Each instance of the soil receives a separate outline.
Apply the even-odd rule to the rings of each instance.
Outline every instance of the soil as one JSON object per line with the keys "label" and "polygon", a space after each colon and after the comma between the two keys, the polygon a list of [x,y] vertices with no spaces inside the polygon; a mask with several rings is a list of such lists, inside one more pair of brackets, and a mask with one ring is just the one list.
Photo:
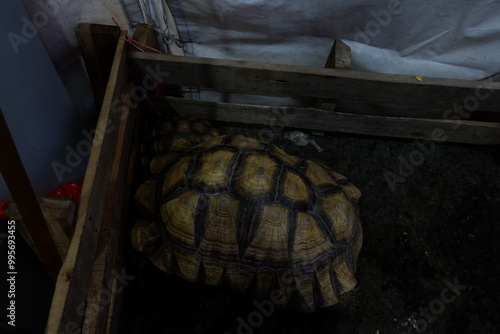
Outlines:
{"label": "soil", "polygon": [[[298,333],[365,333],[369,334],[402,333],[500,333],[500,286],[498,282],[500,255],[498,243],[500,238],[500,167],[498,147],[478,146],[330,134],[312,137],[324,150],[321,154],[311,146],[299,147],[275,134],[273,142],[293,154],[321,162],[347,177],[361,190],[360,213],[364,231],[364,243],[358,262],[359,294],[349,308],[342,310],[327,310],[306,314],[275,310],[272,304],[255,301],[222,288],[186,282],[176,276],[165,274],[151,264],[145,256],[129,249],[130,262],[127,272],[135,276],[125,290],[120,333],[232,333]],[[223,133],[240,133],[258,138],[258,128],[219,127]]]}

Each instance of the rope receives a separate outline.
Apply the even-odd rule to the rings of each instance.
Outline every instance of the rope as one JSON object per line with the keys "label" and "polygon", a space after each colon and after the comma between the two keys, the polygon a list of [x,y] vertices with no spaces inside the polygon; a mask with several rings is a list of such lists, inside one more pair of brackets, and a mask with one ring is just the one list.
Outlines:
{"label": "rope", "polygon": [[129,44],[142,52],[145,52],[144,48],[148,49],[159,54],[163,54],[162,52],[156,49],[139,42],[135,40],[129,35],[128,31],[124,29],[118,24],[114,18],[112,18],[112,19],[116,26],[120,29],[122,33],[125,33],[126,37],[127,38],[120,38],[120,40],[124,40],[129,43]]}

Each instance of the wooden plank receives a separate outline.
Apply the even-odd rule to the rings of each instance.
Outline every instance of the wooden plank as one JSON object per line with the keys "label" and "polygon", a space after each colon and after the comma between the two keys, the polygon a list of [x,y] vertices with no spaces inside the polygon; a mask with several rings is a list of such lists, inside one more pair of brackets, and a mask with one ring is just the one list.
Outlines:
{"label": "wooden plank", "polygon": [[[158,42],[156,37],[156,33],[152,25],[148,24],[141,23],[136,26],[133,38],[136,41],[147,46],[158,50]],[[152,50],[144,47],[144,52],[155,52]]]}
{"label": "wooden plank", "polygon": [[[114,237],[114,246],[108,245],[110,257],[107,261],[109,267],[115,270],[115,272],[122,273],[124,263],[123,258],[124,253],[123,246],[126,231],[128,230],[123,227],[130,212],[130,207],[133,207],[132,185],[135,174],[137,161],[142,141],[141,137],[142,121],[141,113],[134,113],[134,120],[128,124],[124,134],[129,152],[128,159],[122,157],[122,165],[119,169],[121,173],[126,173],[120,182],[122,186],[119,192],[121,195],[119,202],[114,210],[116,222],[121,222],[113,229]],[[107,334],[118,333],[121,307],[123,296],[122,291],[127,283],[115,275],[110,278],[109,287],[111,293],[109,304],[105,314],[100,314],[96,334],[106,333]],[[133,37],[134,40],[153,48],[157,49],[158,45],[155,32],[152,25],[144,24],[138,24]],[[145,52],[154,52],[146,48]]]}
{"label": "wooden plank", "polygon": [[500,123],[494,123],[456,120],[407,118],[359,115],[335,112],[320,109],[310,108],[278,107],[247,105],[203,101],[171,97],[160,97],[155,99],[158,111],[170,114],[175,113],[180,116],[191,117],[220,121],[235,122],[250,124],[258,124],[277,127],[282,126],[296,128],[379,136],[435,140],[436,135],[442,132],[448,142],[479,144],[500,144]]}
{"label": "wooden plank", "polygon": [[[128,171],[124,183],[122,213],[122,224],[126,223],[125,217],[130,217],[131,210],[134,206],[133,183],[137,171],[136,167],[138,162],[138,156],[140,153],[140,148],[142,141],[142,118],[140,113],[136,113],[137,118],[134,123],[135,125],[131,136],[132,140],[128,165]],[[119,332],[121,307],[123,298],[123,290],[126,286],[122,279],[119,278],[114,275],[112,283],[112,292],[109,312],[107,322],[106,334],[113,334]],[[124,268],[124,262],[123,257],[125,253],[123,243],[128,244],[129,236],[125,234],[129,231],[125,227],[116,232],[119,233],[118,242],[115,248],[116,260],[114,264],[114,268],[116,272],[122,273],[122,268]]]}
{"label": "wooden plank", "polygon": [[128,171],[130,150],[132,137],[129,135],[133,126],[135,114],[129,107],[131,100],[130,93],[133,85],[130,85],[127,96],[124,100],[123,108],[121,121],[119,126],[117,139],[106,200],[95,259],[92,266],[92,274],[87,299],[87,303],[82,333],[86,334],[105,333],[113,291],[113,280],[114,276],[112,271],[117,258],[117,250],[121,234],[124,205],[128,199],[129,193],[125,192],[126,185],[125,181]]}
{"label": "wooden plank", "polygon": [[[74,227],[74,221],[76,209],[76,203],[70,198],[38,198],[39,204],[59,255],[63,262],[70,242]],[[16,226],[20,233],[41,260],[40,252],[36,247],[27,224],[22,217],[15,201],[10,201],[6,208],[6,212],[10,219],[16,220]]]}
{"label": "wooden plank", "polygon": [[352,70],[351,48],[341,40],[335,40],[330,54],[328,58],[326,63],[325,68],[333,68],[343,70]]}
{"label": "wooden plank", "polygon": [[25,222],[34,245],[38,251],[38,254],[48,274],[55,282],[61,267],[61,260],[38,202],[20,157],[1,109],[0,110],[0,150],[3,156],[0,160],[0,171],[10,191],[12,196],[17,203],[19,211]]}
{"label": "wooden plank", "polygon": [[[442,108],[421,107],[411,106],[404,106],[384,104],[377,104],[364,102],[348,101],[336,101],[336,111],[348,113],[369,115],[382,116],[419,118],[442,119],[449,117],[450,118],[455,118],[459,117],[474,121],[485,121],[500,122],[500,112],[477,111],[465,112],[462,114],[457,113],[451,108],[446,109]],[[327,109],[323,107],[320,109]]]}
{"label": "wooden plank", "polygon": [[[156,32],[151,24],[138,24],[134,33],[133,39],[138,42],[153,48],[159,51],[159,46],[158,42],[156,38]],[[156,95],[182,96],[182,90],[188,90],[189,86],[181,87],[178,85],[169,85],[159,84],[155,89]],[[135,79],[139,82],[143,82],[145,77],[144,73],[140,73]],[[145,48],[143,47],[144,52],[149,53],[156,53],[156,51],[151,49]],[[147,72],[146,76],[150,76],[151,74]]]}
{"label": "wooden plank", "polygon": [[[339,40],[335,40],[326,62],[325,68],[332,68],[342,70],[352,70],[351,51],[349,46],[343,42]],[[326,101],[322,98],[317,98],[314,107],[320,109],[324,109],[334,111],[337,105],[337,101],[333,100],[326,100]],[[323,135],[324,133],[320,131],[313,131],[312,135]]]}
{"label": "wooden plank", "polygon": [[[121,39],[117,44],[115,55],[100,115],[84,180],[75,229],[72,240],[58,278],[53,298],[46,329],[46,333],[57,333],[80,332],[82,325],[91,272],[88,267],[94,259],[104,212],[105,195],[108,190],[110,175],[118,133],[117,129],[121,115],[117,107],[122,102],[121,96],[125,88],[127,77],[126,42]],[[125,39],[125,33],[120,36]]]}
{"label": "wooden plank", "polygon": [[95,24],[82,23],[77,26],[75,31],[92,88],[95,96],[96,104],[100,107],[102,103],[106,89],[109,75],[111,69],[117,42],[120,35],[120,29],[114,26]]}
{"label": "wooden plank", "polygon": [[412,76],[387,74],[298,66],[192,57],[187,57],[135,52],[130,52],[129,57],[144,73],[148,73],[161,83],[195,86],[233,92],[242,92],[267,95],[326,98],[340,100],[363,101],[371,103],[426,107],[451,108],[457,105],[467,104],[468,109],[473,108],[480,110],[500,112],[500,83],[424,77],[421,82]]}

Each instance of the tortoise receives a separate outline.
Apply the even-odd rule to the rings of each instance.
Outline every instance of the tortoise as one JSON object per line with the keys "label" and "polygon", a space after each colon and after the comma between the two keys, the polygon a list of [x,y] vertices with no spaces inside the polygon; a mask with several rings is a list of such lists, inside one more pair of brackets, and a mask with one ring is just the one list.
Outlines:
{"label": "tortoise", "polygon": [[[201,142],[188,149],[157,155],[151,162],[152,177],[136,190],[135,200],[142,216],[135,221],[131,236],[132,244],[136,250],[146,252],[151,261],[164,272],[180,275],[185,280],[225,286],[237,292],[248,294],[257,299],[271,299],[279,308],[307,312],[332,306],[356,287],[356,261],[362,245],[362,227],[359,219],[358,200],[362,193],[345,177],[316,162],[290,155],[277,146],[240,135],[220,135],[215,131],[206,131],[207,124],[203,123],[198,132],[205,135],[193,136],[187,132],[195,123],[189,121],[163,126],[169,130],[182,128],[192,142]],[[175,147],[175,140],[170,140],[170,147]]]}

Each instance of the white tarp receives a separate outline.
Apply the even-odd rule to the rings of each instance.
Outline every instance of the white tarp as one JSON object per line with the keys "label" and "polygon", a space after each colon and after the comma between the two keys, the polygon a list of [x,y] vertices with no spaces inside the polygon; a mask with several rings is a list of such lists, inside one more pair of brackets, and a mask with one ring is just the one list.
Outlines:
{"label": "white tarp", "polygon": [[182,38],[186,43],[187,54],[198,56],[323,67],[334,39],[341,39],[352,48],[353,65],[355,70],[475,80],[482,79],[500,73],[500,2],[493,0],[458,0],[454,1],[430,0],[379,0],[375,1],[357,0],[346,1],[258,0],[169,0],[169,5],[174,15]]}
{"label": "white tarp", "polygon": [[[26,7],[26,13],[19,14],[5,10],[5,52],[21,52],[23,56],[30,55],[28,49],[36,44],[31,41],[40,38],[57,69],[64,68],[68,58],[75,57],[79,52],[74,30],[80,22],[113,24],[112,17],[132,34],[131,27],[140,22],[154,23],[161,37],[177,55],[183,50],[175,47],[181,40],[186,55],[323,67],[335,39],[344,40],[352,49],[353,66],[355,70],[475,80],[498,76],[500,72],[500,0],[494,0],[350,0],[323,0],[121,0],[102,1],[64,0],[19,0]],[[77,78],[72,87],[66,86],[72,96],[84,88]],[[45,87],[54,87],[58,81],[47,79]],[[80,102],[73,97],[75,105],[86,105],[86,101]],[[9,79],[18,79],[20,75],[11,75]],[[38,112],[39,107],[30,112]],[[41,76],[40,68],[37,75]]]}
{"label": "white tarp", "polygon": [[[469,79],[481,79],[500,73],[500,0],[457,0],[453,1],[433,0],[353,0],[349,1],[303,0],[132,0],[97,1],[39,0],[32,2],[24,0],[30,19],[36,17],[41,25],[38,30],[50,55],[56,64],[77,48],[74,29],[79,22],[87,22],[112,24],[112,16],[127,30],[139,22],[155,23],[158,32],[165,32],[158,37],[175,40],[180,37],[187,55],[323,67],[334,39],[341,39],[351,47],[354,69],[375,72]],[[179,35],[173,25],[166,3],[174,16]],[[123,13],[122,6],[128,11],[127,15]],[[127,24],[128,15],[131,25]]]}

